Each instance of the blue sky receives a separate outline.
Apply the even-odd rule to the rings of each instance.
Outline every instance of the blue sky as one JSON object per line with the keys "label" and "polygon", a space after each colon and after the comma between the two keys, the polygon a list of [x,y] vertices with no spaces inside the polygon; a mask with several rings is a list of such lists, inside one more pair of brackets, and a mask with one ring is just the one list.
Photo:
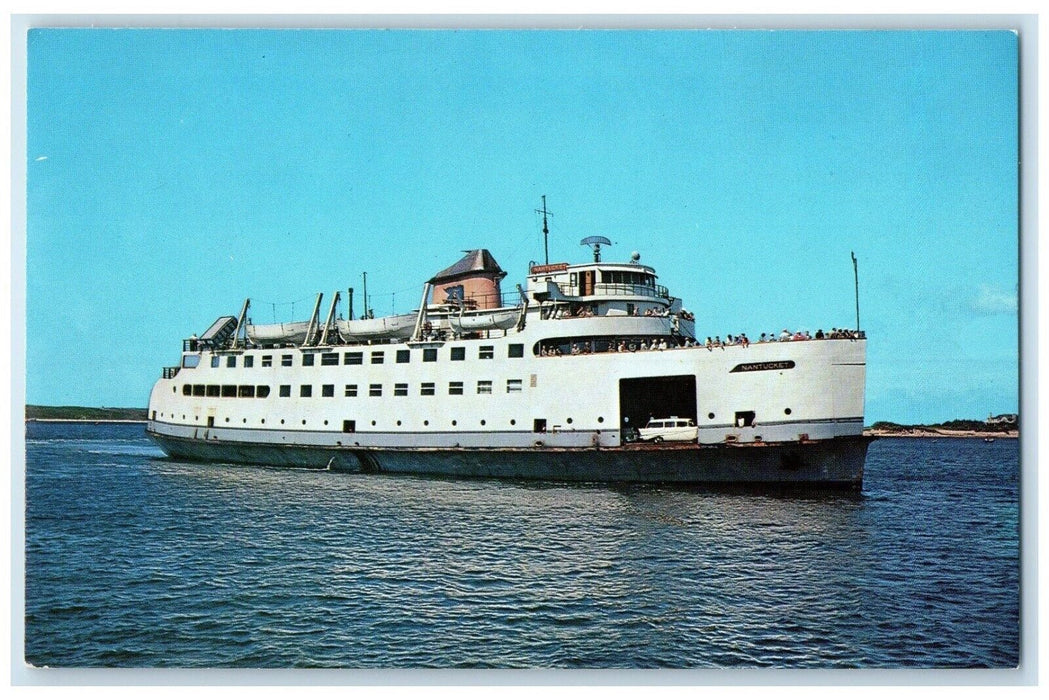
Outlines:
{"label": "blue sky", "polygon": [[861,324],[869,334],[866,420],[934,421],[1018,410],[1017,40],[1011,32],[529,31],[109,30],[32,30],[28,42],[26,400],[32,404],[143,406],[162,366],[177,364],[181,338],[203,331],[218,315],[235,314],[249,295],[257,322],[308,315],[315,292],[355,287],[359,313],[362,271],[378,314],[416,307],[424,280],[471,248],[487,247],[508,273],[508,290],[543,253],[537,208],[544,193],[551,211],[551,260],[586,261],[585,235],[605,235],[615,242],[605,259],[627,259],[635,249],[697,316],[697,332],[704,336],[855,325],[851,250],[860,258]]}

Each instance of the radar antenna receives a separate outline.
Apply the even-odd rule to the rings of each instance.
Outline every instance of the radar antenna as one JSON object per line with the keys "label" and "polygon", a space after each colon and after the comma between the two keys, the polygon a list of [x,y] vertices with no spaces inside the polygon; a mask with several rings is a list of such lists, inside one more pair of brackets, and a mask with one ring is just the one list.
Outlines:
{"label": "radar antenna", "polygon": [[582,245],[592,246],[594,257],[594,262],[600,262],[600,247],[603,245],[612,245],[611,241],[605,237],[601,236],[590,236],[584,239],[579,243]]}

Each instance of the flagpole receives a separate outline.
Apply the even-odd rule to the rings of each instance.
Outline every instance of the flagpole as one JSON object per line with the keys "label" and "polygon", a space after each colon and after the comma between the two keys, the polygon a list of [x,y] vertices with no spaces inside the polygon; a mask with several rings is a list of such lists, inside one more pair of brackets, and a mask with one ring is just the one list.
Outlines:
{"label": "flagpole", "polygon": [[854,268],[855,295],[856,313],[856,327],[857,333],[860,329],[859,304],[858,281],[858,272],[857,259],[854,252],[850,251]]}

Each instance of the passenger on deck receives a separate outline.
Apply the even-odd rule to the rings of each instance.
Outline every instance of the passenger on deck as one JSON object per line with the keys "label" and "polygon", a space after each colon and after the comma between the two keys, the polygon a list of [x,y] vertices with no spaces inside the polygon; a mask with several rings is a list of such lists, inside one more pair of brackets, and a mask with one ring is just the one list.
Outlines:
{"label": "passenger on deck", "polygon": [[789,330],[785,329],[784,328],[779,337],[779,341],[782,342],[791,341],[792,335]]}

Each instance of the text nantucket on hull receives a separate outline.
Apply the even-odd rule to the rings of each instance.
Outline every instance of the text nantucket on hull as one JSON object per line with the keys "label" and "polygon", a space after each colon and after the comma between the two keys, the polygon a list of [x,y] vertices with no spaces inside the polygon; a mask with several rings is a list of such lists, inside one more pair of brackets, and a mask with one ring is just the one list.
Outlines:
{"label": "text nantucket on hull", "polygon": [[[324,316],[319,295],[311,320],[265,326],[250,324],[247,301],[238,316],[222,316],[201,336],[184,341],[180,364],[165,368],[150,397],[147,432],[172,458],[370,471],[589,481],[808,484],[860,489],[868,440],[863,434],[866,338],[860,331],[838,331],[769,342],[730,337],[730,343],[695,339],[694,320],[635,253],[627,263],[601,262],[600,247],[607,239],[590,237],[594,262],[530,265],[525,286],[504,297],[499,283],[506,276],[488,250],[474,250],[426,282],[417,311],[383,319],[337,319],[338,292]],[[688,420],[687,440],[637,440],[650,420]]]}

